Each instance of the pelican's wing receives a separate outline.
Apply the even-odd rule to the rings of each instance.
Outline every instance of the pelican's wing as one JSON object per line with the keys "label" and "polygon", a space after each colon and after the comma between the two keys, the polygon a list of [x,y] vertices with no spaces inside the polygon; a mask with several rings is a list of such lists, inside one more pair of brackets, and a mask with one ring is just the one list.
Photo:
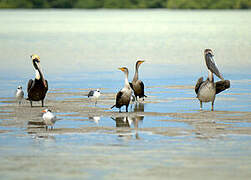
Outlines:
{"label": "pelican's wing", "polygon": [[197,94],[201,85],[204,81],[203,82],[203,77],[200,77],[197,81],[195,88],[195,90],[196,94]]}
{"label": "pelican's wing", "polygon": [[28,93],[31,87],[32,87],[33,81],[34,80],[30,79],[27,86],[27,91]]}
{"label": "pelican's wing", "polygon": [[229,88],[230,86],[230,81],[228,80],[222,80],[224,81],[219,81],[215,83],[216,85],[216,94],[217,94]]}
{"label": "pelican's wing", "polygon": [[48,81],[46,79],[45,82],[47,86],[46,92],[48,89]]}

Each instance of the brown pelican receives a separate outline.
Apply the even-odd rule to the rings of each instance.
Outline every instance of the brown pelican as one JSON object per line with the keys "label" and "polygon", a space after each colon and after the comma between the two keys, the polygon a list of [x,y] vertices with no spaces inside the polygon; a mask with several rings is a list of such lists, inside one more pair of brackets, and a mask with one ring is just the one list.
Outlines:
{"label": "brown pelican", "polygon": [[55,123],[57,119],[55,115],[50,111],[52,110],[46,109],[41,112],[44,112],[43,116],[42,116],[44,124],[45,124],[46,128],[47,131],[48,127],[48,125],[49,127],[50,125],[52,130],[53,126]]}
{"label": "brown pelican", "polygon": [[22,86],[18,86],[18,88],[17,88],[15,96],[16,96],[16,99],[19,104],[20,105],[24,96],[24,93],[22,89]]}
{"label": "brown pelican", "polygon": [[[211,49],[205,49],[204,54],[206,63],[208,70],[208,77],[206,81],[203,81],[203,77],[199,78],[195,87],[195,91],[200,102],[200,109],[202,109],[202,102],[212,102],[212,106],[211,109],[213,112],[214,108],[215,95],[221,92],[230,87],[230,82],[229,80],[225,80],[219,71],[215,62],[213,58],[213,53]],[[213,73],[218,77],[222,80],[215,83],[214,82],[214,78]]]}
{"label": "brown pelican", "polygon": [[144,97],[148,97],[144,94],[144,83],[140,80],[138,78],[138,70],[140,65],[145,61],[142,60],[140,60],[136,62],[135,69],[135,73],[132,83],[130,83],[130,85],[134,92],[135,98],[136,96],[136,100],[137,102],[137,97],[141,98],[142,98],[142,96],[144,101]]}
{"label": "brown pelican", "polygon": [[127,68],[125,67],[121,67],[123,68],[118,68],[125,73],[125,83],[124,88],[119,91],[116,96],[116,104],[110,108],[114,108],[113,107],[119,108],[119,112],[121,112],[121,107],[125,105],[126,107],[126,112],[128,112],[128,108],[131,98],[132,94],[132,90],[129,84],[128,79],[128,73],[129,73]]}
{"label": "brown pelican", "polygon": [[40,66],[40,58],[39,56],[34,54],[35,55],[31,55],[31,60],[32,58],[33,65],[35,69],[36,75],[34,80],[31,79],[29,80],[27,88],[28,96],[27,100],[29,100],[32,108],[32,101],[42,101],[42,108],[44,105],[44,99],[48,90],[48,84],[47,80],[44,79],[44,76]]}

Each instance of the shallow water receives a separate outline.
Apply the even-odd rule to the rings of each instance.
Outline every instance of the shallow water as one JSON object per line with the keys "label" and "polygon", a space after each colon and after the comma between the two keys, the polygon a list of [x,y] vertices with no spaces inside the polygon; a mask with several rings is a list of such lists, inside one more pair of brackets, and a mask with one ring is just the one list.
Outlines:
{"label": "shallow water", "polygon": [[[51,178],[56,179],[123,179],[127,178],[140,179],[202,179],[248,179],[250,172],[251,97],[250,89],[251,81],[251,50],[251,26],[250,11],[180,11],[158,10],[91,10],[87,11],[77,10],[0,10],[0,18],[0,121],[0,176],[5,179],[31,179],[35,177],[39,179]],[[50,83],[45,105],[53,110],[59,119],[52,130],[46,131],[43,125],[34,125],[42,120],[40,103],[35,103],[36,107],[30,108],[26,101],[19,107],[12,98],[17,85],[22,85],[26,94],[26,84],[30,78],[34,78],[34,72],[29,55],[36,52],[41,58],[41,64],[46,78]],[[199,112],[199,103],[195,96],[194,85],[200,76],[208,76],[203,57],[204,48],[212,48],[215,54],[215,59],[225,78],[231,80],[231,88],[216,96],[215,112],[210,112],[210,104],[205,104],[203,110]],[[145,84],[147,97],[144,102],[131,105],[129,113],[118,113],[116,109],[108,109],[113,105],[115,93],[123,86],[124,76],[117,68],[126,65],[130,70],[129,78],[133,79],[134,65],[137,58],[141,58],[147,61],[140,66],[140,77]],[[89,90],[100,88],[102,93],[97,105],[86,97]]]}

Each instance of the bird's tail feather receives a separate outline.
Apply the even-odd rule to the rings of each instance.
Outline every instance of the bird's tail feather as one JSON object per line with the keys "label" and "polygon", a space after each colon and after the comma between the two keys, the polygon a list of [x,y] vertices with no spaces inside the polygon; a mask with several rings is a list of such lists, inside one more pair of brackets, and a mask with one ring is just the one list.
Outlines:
{"label": "bird's tail feather", "polygon": [[112,109],[117,105],[114,105],[110,108]]}

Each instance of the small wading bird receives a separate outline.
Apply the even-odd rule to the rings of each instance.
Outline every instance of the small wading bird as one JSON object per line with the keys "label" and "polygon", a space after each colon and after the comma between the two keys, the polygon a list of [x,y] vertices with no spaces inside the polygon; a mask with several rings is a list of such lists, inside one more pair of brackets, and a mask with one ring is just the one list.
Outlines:
{"label": "small wading bird", "polygon": [[53,125],[54,125],[57,119],[55,115],[50,111],[52,110],[46,109],[41,112],[44,112],[43,116],[42,116],[44,124],[45,124],[46,129],[47,131],[49,125],[51,128],[52,129],[53,129]]}
{"label": "small wading bird", "polygon": [[22,89],[22,86],[18,86],[18,87],[15,94],[16,99],[19,104],[20,105],[24,96],[24,93]]}
{"label": "small wading bird", "polygon": [[128,112],[128,108],[131,98],[132,94],[132,90],[129,84],[128,79],[128,73],[129,73],[127,68],[125,67],[121,67],[123,68],[119,68],[119,70],[123,71],[125,75],[125,83],[124,88],[119,91],[116,96],[116,104],[110,108],[112,109],[114,107],[119,108],[119,112],[121,112],[121,108],[122,106],[126,106],[126,112]]}
{"label": "small wading bird", "polygon": [[135,68],[135,72],[133,80],[130,84],[131,87],[134,92],[134,94],[137,102],[137,99],[138,101],[137,97],[142,98],[143,98],[144,101],[144,97],[148,97],[144,94],[144,83],[140,80],[138,78],[139,74],[138,76],[138,70],[140,65],[145,61],[141,60],[140,60],[136,62]]}
{"label": "small wading bird", "polygon": [[[224,80],[223,76],[221,75],[213,58],[213,53],[211,49],[205,49],[204,54],[206,63],[208,70],[208,77],[206,81],[203,81],[203,77],[201,77],[199,78],[195,87],[195,91],[197,95],[197,97],[200,102],[200,109],[202,109],[202,103],[205,102],[212,102],[211,110],[213,111],[214,109],[214,103],[216,94],[220,93],[221,92],[230,87],[230,81],[228,80]],[[214,78],[213,74],[214,74],[222,80],[215,83],[214,82]]]}
{"label": "small wading bird", "polygon": [[99,124],[100,118],[99,116],[95,116],[93,117],[89,117],[89,120],[95,122],[97,124]]}
{"label": "small wading bird", "polygon": [[42,108],[44,105],[44,99],[48,90],[48,84],[47,80],[45,80],[43,73],[40,66],[40,58],[38,55],[32,54],[34,55],[31,55],[32,62],[35,70],[36,75],[34,80],[31,79],[29,80],[27,88],[28,96],[27,100],[29,100],[32,108],[32,101],[41,101],[42,103]]}
{"label": "small wading bird", "polygon": [[91,90],[88,94],[88,99],[90,97],[95,99],[95,106],[97,103],[97,101],[101,94],[100,90],[98,89],[96,90]]}

